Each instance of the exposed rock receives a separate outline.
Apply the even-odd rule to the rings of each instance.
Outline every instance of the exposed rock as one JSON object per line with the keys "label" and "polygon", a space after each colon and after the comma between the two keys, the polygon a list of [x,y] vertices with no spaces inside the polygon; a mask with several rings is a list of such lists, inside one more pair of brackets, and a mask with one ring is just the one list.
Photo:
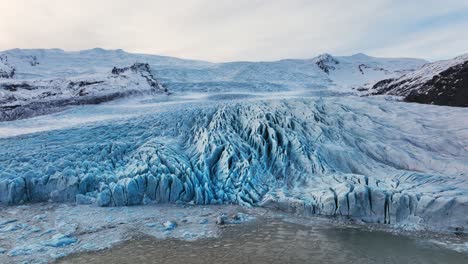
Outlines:
{"label": "exposed rock", "polygon": [[217,216],[216,220],[216,224],[219,225],[224,225],[226,223],[227,217],[228,216],[222,215],[221,216]]}
{"label": "exposed rock", "polygon": [[26,118],[56,112],[61,110],[71,105],[96,104],[128,96],[135,95],[167,94],[167,89],[160,84],[158,80],[154,77],[148,64],[144,63],[136,63],[131,66],[124,68],[114,68],[111,74],[100,76],[86,76],[70,78],[27,80],[12,80],[0,82],[0,90],[6,91],[0,94],[0,121],[8,121]]}
{"label": "exposed rock", "polygon": [[406,74],[399,78],[393,79],[386,79],[377,83],[372,87],[371,94],[383,94],[401,96],[408,102],[414,102],[426,104],[430,104],[465,107],[468,107],[468,55],[463,55],[452,60],[436,62],[426,65],[421,69],[411,73]]}
{"label": "exposed rock", "polygon": [[335,65],[339,65],[339,61],[334,58],[330,55],[325,53],[315,58],[315,62],[318,67],[326,73],[329,74],[331,70],[333,70],[335,69]]}

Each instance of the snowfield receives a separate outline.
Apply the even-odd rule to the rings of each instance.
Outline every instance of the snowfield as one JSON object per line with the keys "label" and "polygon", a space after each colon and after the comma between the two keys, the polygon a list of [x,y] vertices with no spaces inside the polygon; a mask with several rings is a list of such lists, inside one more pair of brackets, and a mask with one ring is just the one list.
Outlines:
{"label": "snowfield", "polygon": [[343,82],[355,84],[378,81],[385,78],[396,77],[408,71],[417,69],[428,62],[422,59],[402,58],[376,58],[361,53],[350,56],[333,56],[329,54],[323,54],[310,59],[288,59],[276,61],[256,62],[237,62],[215,63],[152,55],[128,53],[122,50],[106,50],[98,48],[74,52],[65,51],[58,49],[14,49],[0,52],[0,68],[9,76],[14,68],[13,79],[65,78],[87,74],[106,73],[113,67],[126,67],[135,63],[148,63],[164,84],[179,83],[191,83],[218,82],[227,83],[231,82],[276,84],[289,85],[289,89],[320,84],[328,85]]}

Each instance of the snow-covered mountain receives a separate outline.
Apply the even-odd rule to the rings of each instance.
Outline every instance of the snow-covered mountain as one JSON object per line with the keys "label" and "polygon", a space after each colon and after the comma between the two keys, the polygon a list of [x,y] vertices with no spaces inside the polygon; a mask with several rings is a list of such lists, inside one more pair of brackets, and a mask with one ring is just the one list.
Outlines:
{"label": "snow-covered mountain", "polygon": [[344,87],[348,87],[367,86],[372,85],[376,82],[385,78],[397,77],[403,74],[419,68],[427,62],[427,61],[419,59],[403,58],[379,58],[371,57],[361,53],[350,56],[334,57],[328,54],[321,55],[313,59],[319,68],[323,70],[328,76],[331,81],[336,85]]}
{"label": "snow-covered mountain", "polygon": [[383,94],[400,96],[404,97],[404,101],[439,105],[460,106],[468,106],[468,54],[464,54],[453,59],[434,62],[425,65],[418,70],[410,72],[398,78],[385,79],[375,84],[370,91],[370,94]]}
{"label": "snow-covered mountain", "polygon": [[134,94],[166,93],[167,89],[163,87],[153,75],[148,64],[140,63],[136,63],[128,67],[108,69],[107,73],[101,73],[83,74],[75,76],[55,78],[48,77],[44,78],[27,79],[7,78],[0,81],[0,121],[11,120],[30,117],[57,111],[68,105],[89,104],[95,104]]}
{"label": "snow-covered mountain", "polygon": [[[172,92],[212,92],[253,91],[257,92],[314,89],[342,88],[346,91],[351,91],[350,87],[370,86],[381,79],[395,77],[421,66],[426,61],[417,59],[392,59],[376,58],[361,54],[344,57],[336,57],[326,54],[310,59],[294,59],[266,62],[240,62],[218,63],[182,59],[160,56],[128,53],[121,50],[106,50],[98,48],[75,52],[68,52],[58,49],[46,49],[26,50],[16,49],[0,52],[0,105],[2,109],[0,120],[10,120],[34,116],[51,112],[67,105],[93,103],[97,103],[136,93],[158,92],[170,90]],[[113,67],[126,68],[132,64],[131,71],[120,71],[118,75],[109,72]],[[165,88],[160,87],[159,80],[163,84]],[[159,76],[157,81],[154,76]]]}
{"label": "snow-covered mountain", "polygon": [[240,62],[214,63],[202,61],[188,60],[162,56],[128,53],[121,50],[112,50],[94,49],[75,52],[68,52],[58,49],[36,50],[27,50],[15,49],[2,52],[0,54],[15,71],[14,78],[23,79],[70,77],[84,74],[105,73],[113,66],[124,67],[137,62],[143,62],[149,64],[162,83],[172,90],[186,89],[186,83],[192,90],[199,90],[203,91],[240,89],[261,91],[302,89],[307,88],[337,86],[354,86],[373,83],[384,78],[396,77],[407,71],[415,69],[427,62],[419,59],[392,59],[376,58],[360,54],[342,57],[336,57],[326,54],[310,59],[291,59],[267,62]]}

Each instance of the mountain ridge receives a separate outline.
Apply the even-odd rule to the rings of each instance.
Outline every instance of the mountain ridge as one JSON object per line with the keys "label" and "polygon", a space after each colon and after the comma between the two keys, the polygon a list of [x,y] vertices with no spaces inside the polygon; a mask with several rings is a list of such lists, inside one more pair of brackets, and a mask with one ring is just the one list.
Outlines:
{"label": "mountain ridge", "polygon": [[[272,61],[249,62],[247,61],[216,63],[204,61],[182,59],[165,56],[128,53],[122,50],[106,50],[98,48],[88,50],[67,52],[59,49],[34,49],[26,50],[16,49],[0,52],[0,55],[8,56],[16,68],[16,77],[20,79],[55,77],[66,77],[88,73],[105,72],[111,67],[124,67],[137,62],[148,63],[164,84],[180,83],[227,82],[263,83],[273,89],[280,84],[282,90],[306,89],[312,86],[327,86],[331,84],[339,86],[355,86],[367,83],[371,84],[386,77],[394,77],[404,71],[415,69],[428,62],[420,59],[380,58],[356,54],[349,56],[335,56],[324,54],[308,59],[287,59]],[[342,64],[331,74],[323,71],[317,63],[326,55]],[[33,67],[27,58],[34,56],[38,59],[39,64]],[[365,69],[358,67],[362,64],[367,65]]]}
{"label": "mountain ridge", "polygon": [[[133,94],[153,93],[153,89],[161,93],[202,92],[275,92],[313,90],[338,90],[350,93],[354,87],[371,86],[382,79],[398,77],[427,63],[419,59],[377,58],[361,54],[340,57],[324,53],[311,59],[290,59],[268,62],[239,62],[215,63],[154,55],[134,54],[120,50],[108,50],[97,48],[88,50],[70,52],[59,49],[16,49],[0,52],[0,107],[4,108],[5,112],[0,120],[10,120],[29,117],[50,112],[47,106],[58,107],[86,103],[98,103]],[[123,70],[140,74],[129,79],[109,79],[110,72],[114,72],[114,78]],[[85,87],[77,87],[75,83],[81,84]]]}

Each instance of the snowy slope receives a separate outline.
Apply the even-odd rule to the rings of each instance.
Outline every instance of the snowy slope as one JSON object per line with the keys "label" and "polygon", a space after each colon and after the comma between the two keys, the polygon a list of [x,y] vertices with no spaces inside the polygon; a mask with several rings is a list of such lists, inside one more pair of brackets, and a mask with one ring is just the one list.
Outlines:
{"label": "snowy slope", "polygon": [[[85,74],[104,73],[111,67],[122,67],[130,65],[136,62],[148,63],[159,78],[170,89],[174,87],[183,89],[184,84],[190,84],[193,89],[204,90],[206,86],[215,87],[219,90],[238,90],[241,83],[248,87],[255,86],[256,91],[267,90],[287,90],[322,87],[329,87],[330,85],[349,86],[371,83],[384,78],[395,77],[407,71],[421,66],[426,61],[417,59],[391,59],[375,58],[361,54],[345,57],[335,57],[325,54],[312,59],[297,60],[284,60],[268,62],[243,62],[213,63],[201,61],[187,60],[161,56],[128,53],[121,50],[112,50],[94,49],[75,52],[66,52],[58,49],[48,50],[24,50],[16,49],[1,52],[0,55],[6,57],[16,70],[16,78],[20,79],[31,78],[46,78],[69,77]],[[338,62],[333,69],[327,70],[322,66],[331,67],[325,59],[329,57]]]}
{"label": "snowy slope", "polygon": [[148,64],[136,63],[129,67],[108,69],[108,73],[102,73],[86,74],[70,77],[20,80],[16,78],[0,79],[0,121],[11,120],[30,117],[57,111],[68,105],[87,104],[93,104],[107,101],[132,94],[140,94],[165,93],[167,91],[152,74]]}
{"label": "snowy slope", "polygon": [[403,74],[419,68],[428,62],[420,59],[402,58],[374,58],[361,53],[350,56],[336,58],[336,63],[328,63],[333,67],[329,72],[330,78],[337,84],[346,87],[368,86],[373,84],[377,81],[387,78],[398,77]]}
{"label": "snowy slope", "polygon": [[370,94],[383,94],[403,96],[406,101],[432,104],[458,106],[468,106],[468,53],[449,60],[439,61],[425,65],[420,69],[406,74],[398,78],[388,79],[383,80],[374,85],[370,91]]}
{"label": "snowy slope", "polygon": [[[148,62],[150,66],[165,67],[167,66],[182,67],[189,65],[196,68],[199,64],[204,66],[210,64],[201,62],[186,60],[160,56],[134,54],[130,54],[120,50],[106,50],[97,48],[95,49],[73,52],[68,52],[58,49],[16,49],[0,52],[0,55],[8,59],[10,65],[16,68],[17,72],[17,79],[71,77],[85,74],[106,73],[113,67],[125,67],[133,64],[137,62],[143,63]],[[30,62],[35,61],[35,63]]]}
{"label": "snowy slope", "polygon": [[[0,120],[11,120],[39,115],[59,110],[63,106],[73,104],[98,103],[134,93],[142,94],[149,89],[163,89],[159,87],[147,87],[145,81],[140,81],[143,75],[157,76],[159,81],[171,92],[236,92],[240,91],[263,92],[314,89],[336,89],[350,93],[354,87],[368,86],[383,78],[396,77],[407,71],[421,66],[426,61],[415,59],[392,59],[374,58],[361,54],[345,57],[334,57],[328,54],[324,54],[312,59],[298,60],[284,60],[268,62],[244,62],[214,63],[151,55],[125,53],[121,50],[104,50],[99,48],[75,52],[67,52],[58,49],[38,50],[25,50],[17,49],[0,52],[0,105],[2,109]],[[149,65],[148,69],[143,69],[144,74],[135,74],[129,78],[122,76],[118,78],[108,74],[113,67],[127,67],[136,63]]]}
{"label": "snowy slope", "polygon": [[[409,104],[358,97],[331,97],[327,98],[294,98],[278,100],[266,99],[230,102],[200,101],[164,104],[159,107],[150,102],[139,102],[138,107],[115,107],[122,113],[139,110],[142,115],[138,118],[132,117],[72,128],[0,139],[0,202],[7,204],[44,201],[69,202],[78,201],[104,206],[136,205],[150,202],[211,204],[230,203],[271,207],[306,215],[312,214],[345,217],[366,221],[402,225],[418,225],[432,230],[464,232],[468,229],[467,211],[468,207],[468,144],[467,123],[452,120],[462,120],[467,114],[466,109]],[[95,115],[107,109],[104,105],[91,108]],[[73,118],[73,112],[61,114]]]}

